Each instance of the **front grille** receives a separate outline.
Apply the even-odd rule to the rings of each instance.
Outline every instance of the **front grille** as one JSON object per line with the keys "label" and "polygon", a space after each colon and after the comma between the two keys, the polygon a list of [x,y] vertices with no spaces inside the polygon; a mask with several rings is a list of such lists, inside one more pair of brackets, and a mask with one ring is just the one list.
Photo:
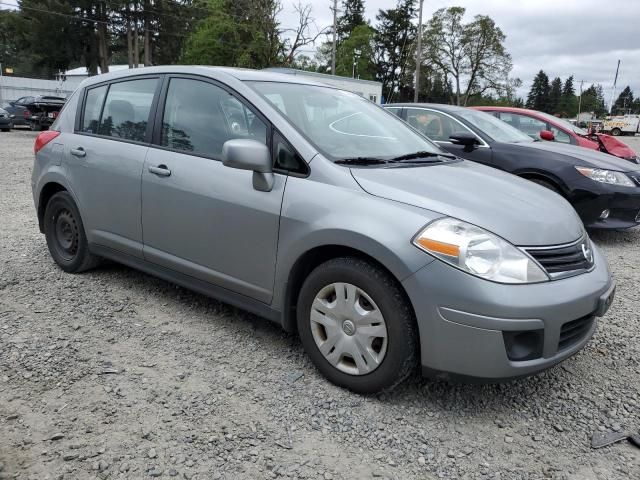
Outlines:
{"label": "front grille", "polygon": [[533,257],[549,274],[559,274],[581,270],[586,270],[592,267],[593,257],[589,239],[585,239],[574,244],[556,247],[530,248],[526,249],[527,253]]}
{"label": "front grille", "polygon": [[566,323],[561,328],[558,349],[559,351],[570,347],[580,342],[589,331],[594,320],[593,316],[589,315]]}

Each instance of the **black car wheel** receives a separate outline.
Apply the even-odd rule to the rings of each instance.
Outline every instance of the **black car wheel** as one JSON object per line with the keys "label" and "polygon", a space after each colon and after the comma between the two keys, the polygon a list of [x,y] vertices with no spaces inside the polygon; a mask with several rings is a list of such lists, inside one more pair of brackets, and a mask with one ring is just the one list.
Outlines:
{"label": "black car wheel", "polygon": [[358,393],[369,394],[392,389],[411,373],[418,359],[417,328],[412,308],[397,281],[381,268],[373,263],[353,257],[345,257],[330,260],[318,266],[307,277],[300,292],[297,305],[297,325],[302,344],[313,362],[323,375],[335,384]]}
{"label": "black car wheel", "polygon": [[94,267],[99,263],[99,257],[90,253],[80,214],[69,192],[60,192],[53,195],[46,206],[44,224],[45,235],[49,251],[55,262],[66,272],[75,273],[84,271]]}
{"label": "black car wheel", "polygon": [[621,129],[617,128],[613,128],[611,132],[613,136],[620,136],[622,132]]}

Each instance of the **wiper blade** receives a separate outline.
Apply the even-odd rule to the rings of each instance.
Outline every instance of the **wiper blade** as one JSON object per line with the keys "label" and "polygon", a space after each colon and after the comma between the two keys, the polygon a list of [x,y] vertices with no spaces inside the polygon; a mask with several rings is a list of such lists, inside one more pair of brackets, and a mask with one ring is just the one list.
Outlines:
{"label": "wiper blade", "polygon": [[[407,160],[412,160],[428,158],[437,157],[442,157],[450,159],[455,159],[456,157],[452,155],[449,155],[441,153],[426,151],[420,151],[412,153],[396,157],[390,160],[392,162],[399,162]],[[443,161],[441,160],[430,160],[433,161]]]}
{"label": "wiper blade", "polygon": [[336,164],[351,165],[372,165],[385,164],[389,162],[383,159],[372,157],[355,157],[353,158],[348,158],[340,159],[335,161]]}

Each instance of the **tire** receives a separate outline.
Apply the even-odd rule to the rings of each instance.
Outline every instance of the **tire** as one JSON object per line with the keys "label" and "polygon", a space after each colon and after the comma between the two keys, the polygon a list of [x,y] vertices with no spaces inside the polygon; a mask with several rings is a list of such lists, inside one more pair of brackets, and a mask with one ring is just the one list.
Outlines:
{"label": "tire", "polygon": [[2,128],[2,130],[1,128],[2,132],[10,132],[11,128]]}
{"label": "tire", "polygon": [[622,132],[621,129],[617,128],[613,128],[615,129],[612,129],[611,134],[614,136],[620,136]]}
{"label": "tire", "polygon": [[528,180],[539,185],[544,187],[556,193],[561,196],[564,196],[558,187],[548,181],[536,178],[528,178]]}
{"label": "tire", "polygon": [[99,264],[100,258],[90,253],[81,217],[79,212],[70,194],[66,190],[53,195],[46,206],[44,224],[45,235],[49,251],[53,259],[62,270],[71,273],[77,273],[91,269]]}
{"label": "tire", "polygon": [[[410,375],[418,361],[417,328],[413,311],[398,282],[380,267],[364,260],[352,257],[343,257],[330,260],[316,267],[304,281],[297,302],[297,327],[304,348],[314,364],[327,379],[339,386],[361,394],[378,393],[392,389]],[[357,309],[348,310],[349,298],[356,298],[353,304]],[[358,360],[351,352],[366,352]],[[322,315],[317,308],[322,308],[328,315]],[[338,303],[339,296],[344,299],[344,303]],[[323,354],[321,347],[329,353]],[[360,349],[357,345],[366,346]]]}

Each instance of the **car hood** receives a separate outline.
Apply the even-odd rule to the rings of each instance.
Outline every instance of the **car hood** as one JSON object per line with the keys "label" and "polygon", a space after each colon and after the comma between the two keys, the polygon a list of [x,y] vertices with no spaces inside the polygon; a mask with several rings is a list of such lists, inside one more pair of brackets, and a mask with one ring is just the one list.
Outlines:
{"label": "car hood", "polygon": [[604,147],[609,154],[614,155],[621,158],[631,160],[633,161],[636,157],[636,152],[631,148],[613,136],[605,134],[596,134],[597,139]]}
{"label": "car hood", "polygon": [[572,242],[580,238],[584,231],[581,221],[569,203],[559,195],[533,183],[504,172],[467,161],[460,161],[430,166],[387,168],[351,168],[352,175],[361,187],[370,194],[422,208],[472,223],[496,234],[518,246],[531,246],[554,245]]}
{"label": "car hood", "polygon": [[562,159],[558,156],[564,156],[571,164],[611,170],[625,172],[633,171],[637,170],[637,165],[629,161],[599,151],[576,146],[546,141],[536,141],[538,142],[518,143],[509,144],[522,148],[532,149],[551,154],[555,154],[557,158]]}

